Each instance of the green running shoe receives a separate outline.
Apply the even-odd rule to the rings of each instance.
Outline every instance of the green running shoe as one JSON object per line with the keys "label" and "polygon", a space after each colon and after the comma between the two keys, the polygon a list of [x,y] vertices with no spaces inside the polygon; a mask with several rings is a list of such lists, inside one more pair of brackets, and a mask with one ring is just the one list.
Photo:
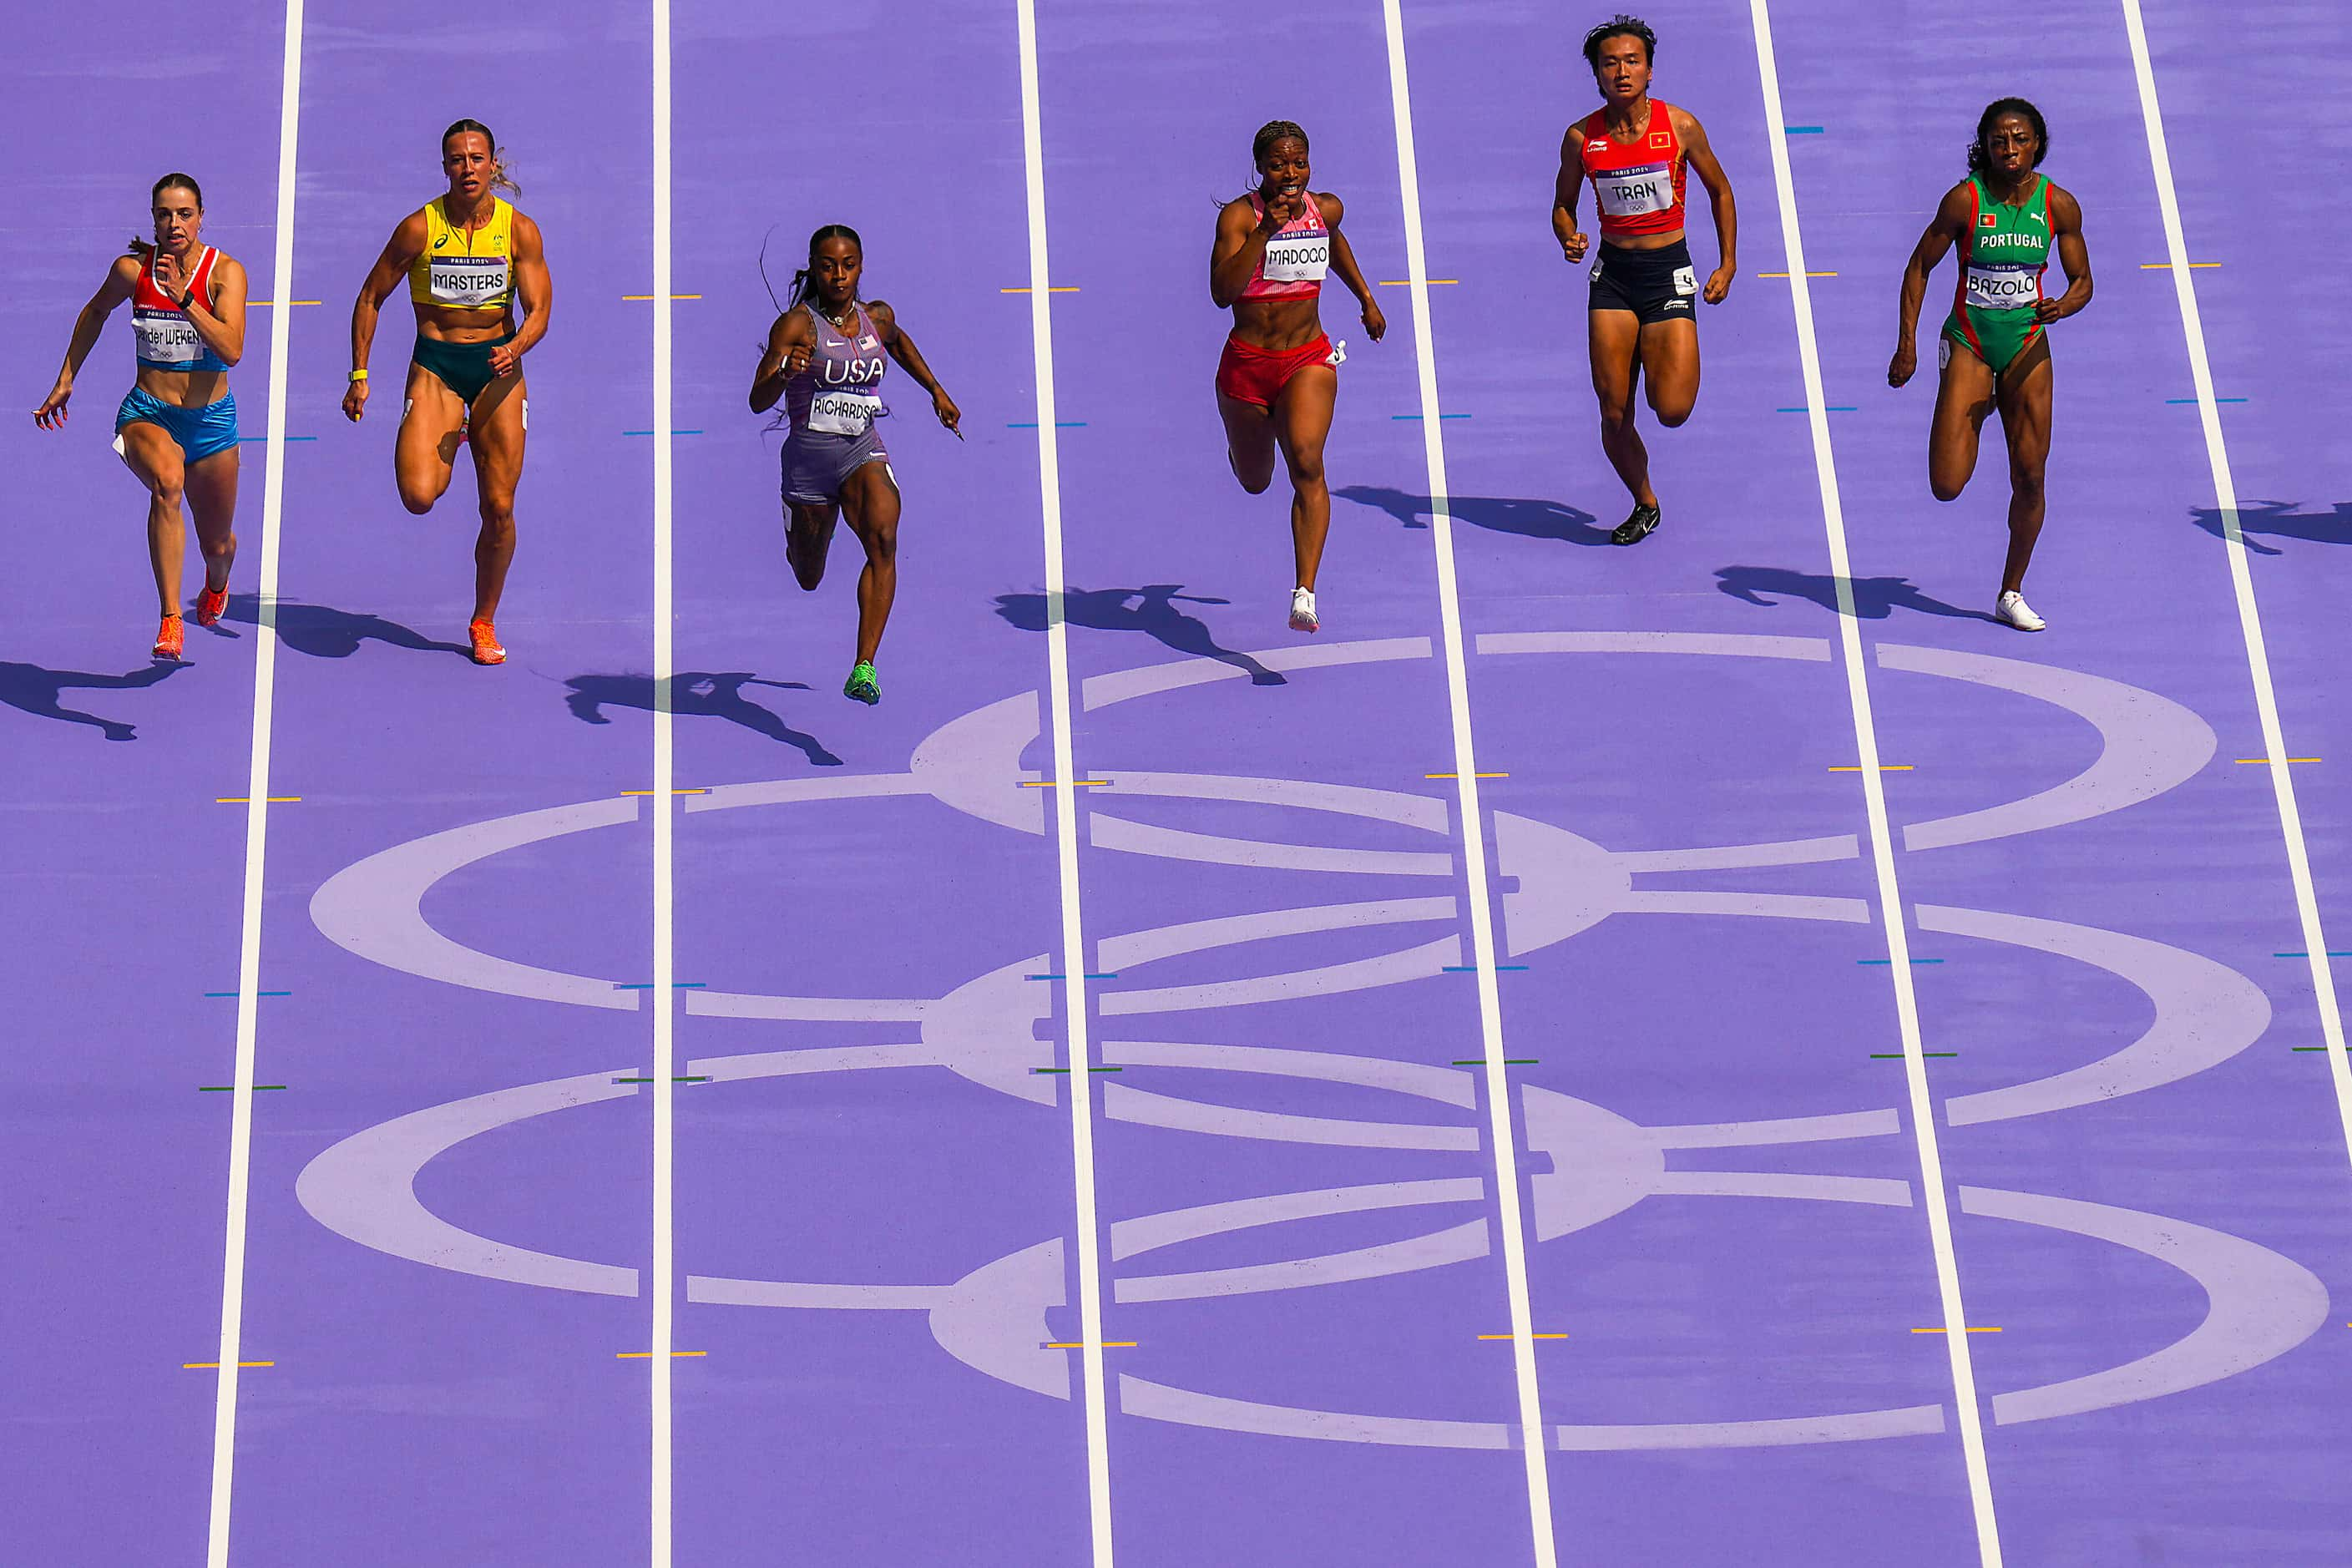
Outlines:
{"label": "green running shoe", "polygon": [[880,694],[875,666],[869,661],[860,660],[855,664],[843,688],[844,696],[869,705],[878,704]]}

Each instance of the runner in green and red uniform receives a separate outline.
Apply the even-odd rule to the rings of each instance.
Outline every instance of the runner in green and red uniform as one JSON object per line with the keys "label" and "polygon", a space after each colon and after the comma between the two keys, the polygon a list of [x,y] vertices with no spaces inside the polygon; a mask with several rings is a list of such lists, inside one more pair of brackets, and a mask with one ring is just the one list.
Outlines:
{"label": "runner in green and red uniform", "polygon": [[[2049,142],[2040,111],[2022,99],[2003,98],[1986,108],[1969,153],[1970,177],[1948,192],[1912,254],[1902,280],[1898,344],[1888,372],[1890,386],[1905,385],[1916,370],[1916,330],[1929,273],[1956,241],[1963,246],[1958,290],[1938,342],[1941,372],[1929,440],[1930,489],[1940,501],[1956,500],[1974,474],[1981,422],[1997,407],[2011,459],[2010,541],[1994,616],[2018,630],[2039,631],[2046,625],[2021,598],[2021,584],[2045,515],[2044,474],[2050,437],[2053,379],[2046,326],[2083,310],[2094,289],[2076,198],[2037,172]],[[2042,283],[2053,247],[2069,281],[2062,296],[2048,298]]]}

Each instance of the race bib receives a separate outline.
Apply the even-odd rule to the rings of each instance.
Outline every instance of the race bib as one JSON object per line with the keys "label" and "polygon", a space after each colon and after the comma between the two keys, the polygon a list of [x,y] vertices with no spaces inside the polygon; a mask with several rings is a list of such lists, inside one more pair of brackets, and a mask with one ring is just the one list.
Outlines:
{"label": "race bib", "polygon": [[436,304],[457,307],[478,307],[500,302],[509,291],[509,264],[506,257],[435,257],[430,260],[429,279],[431,297]]}
{"label": "race bib", "polygon": [[1697,293],[1697,287],[1694,267],[1676,268],[1672,274],[1673,289],[1675,294],[1681,296],[1689,296]]}
{"label": "race bib", "polygon": [[1306,232],[1275,237],[1267,241],[1264,253],[1263,276],[1269,282],[1322,281],[1328,274],[1331,241],[1328,233]]}
{"label": "race bib", "polygon": [[1605,216],[1627,217],[1667,211],[1674,205],[1675,198],[1671,164],[1664,163],[1643,167],[1599,172],[1592,176],[1601,210]]}
{"label": "race bib", "polygon": [[204,350],[193,323],[182,312],[150,309],[133,309],[132,322],[138,359],[153,364],[184,366],[193,365]]}
{"label": "race bib", "polygon": [[812,400],[805,427],[812,432],[847,437],[864,436],[883,409],[880,396],[869,393],[838,390],[821,393]]}
{"label": "race bib", "polygon": [[2031,307],[2042,298],[2039,266],[1969,265],[1966,269],[1965,300],[1969,307],[1986,310],[2011,310]]}

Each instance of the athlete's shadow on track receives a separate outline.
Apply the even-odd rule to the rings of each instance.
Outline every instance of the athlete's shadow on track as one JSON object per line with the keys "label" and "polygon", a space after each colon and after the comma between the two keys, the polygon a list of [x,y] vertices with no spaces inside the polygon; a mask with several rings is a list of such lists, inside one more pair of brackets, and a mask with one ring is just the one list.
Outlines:
{"label": "athlete's shadow on track", "polygon": [[[1205,623],[1174,607],[1176,600],[1205,605],[1227,605],[1229,600],[1181,594],[1182,584],[1157,584],[1131,589],[1068,589],[1065,595],[1066,618],[1072,625],[1108,631],[1144,632],[1177,652],[1211,658],[1247,671],[1255,686],[1282,686],[1287,679],[1247,654],[1221,647]],[[998,595],[997,614],[1015,627],[1034,633],[1046,630],[1045,595],[1042,594]]]}
{"label": "athlete's shadow on track", "polygon": [[52,669],[26,663],[0,660],[0,702],[35,717],[98,728],[108,742],[130,742],[137,740],[135,726],[64,707],[59,700],[64,689],[130,690],[152,687],[185,666],[163,661],[121,676]]}
{"label": "athlete's shadow on track", "polygon": [[[1610,530],[1599,527],[1594,515],[1552,500],[1481,497],[1454,497],[1449,499],[1448,512],[1454,519],[1492,531],[1590,546],[1612,544]],[[1333,496],[1385,511],[1408,528],[1427,529],[1433,510],[1430,498],[1383,487],[1357,485],[1332,491]]]}
{"label": "athlete's shadow on track", "polygon": [[[352,657],[366,640],[374,640],[411,651],[437,652],[470,657],[467,646],[433,640],[409,627],[376,615],[346,611],[329,606],[281,599],[277,605],[276,630],[280,640],[291,650],[314,658],[341,658]],[[250,625],[257,622],[257,596],[251,595],[233,595],[223,619]]]}
{"label": "athlete's shadow on track", "polygon": [[[2240,529],[2249,551],[2272,556],[2285,553],[2281,549],[2260,542],[2251,536],[2258,533],[2328,544],[2352,543],[2352,502],[2337,502],[2327,512],[2303,512],[2293,510],[2296,503],[2261,501],[2239,509]],[[2227,538],[2219,509],[2192,508],[2190,512],[2197,525],[2218,539]]]}
{"label": "athlete's shadow on track", "polygon": [[[1839,609],[1834,578],[1826,574],[1810,574],[1781,568],[1735,565],[1717,570],[1721,592],[1759,607],[1776,607],[1779,597],[1805,599],[1834,613]],[[1856,578],[1853,584],[1856,615],[1863,619],[1886,619],[1897,609],[1952,618],[1965,618],[2000,624],[1990,613],[1955,605],[1932,597],[1905,577]]]}
{"label": "athlete's shadow on track", "polygon": [[[671,711],[682,717],[721,718],[801,750],[814,766],[836,767],[845,763],[814,737],[790,728],[779,715],[743,696],[741,688],[754,684],[787,690],[809,690],[805,683],[771,680],[742,671],[722,673],[687,671],[673,676]],[[650,675],[583,675],[567,679],[567,705],[573,716],[593,725],[611,722],[601,710],[609,705],[651,711],[655,706],[655,682]]]}

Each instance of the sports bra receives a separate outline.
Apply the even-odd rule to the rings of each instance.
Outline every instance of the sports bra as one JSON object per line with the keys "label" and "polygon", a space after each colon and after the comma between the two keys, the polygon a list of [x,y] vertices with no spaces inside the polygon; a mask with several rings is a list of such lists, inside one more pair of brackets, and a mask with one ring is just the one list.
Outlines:
{"label": "sports bra", "polygon": [[[142,259],[131,303],[135,355],[140,367],[179,372],[218,372],[230,368],[202,340],[186,313],[160,289],[153,278],[154,253],[151,249]],[[190,293],[208,303],[212,300],[211,283],[219,252],[210,246],[205,247],[191,273]]]}
{"label": "sports bra", "polygon": [[513,298],[512,234],[514,209],[508,202],[493,196],[491,218],[485,225],[470,231],[452,226],[446,212],[446,195],[436,198],[424,208],[427,225],[426,246],[409,268],[409,294],[413,302],[461,310],[504,313]]}
{"label": "sports bra", "polygon": [[[1266,240],[1263,255],[1238,299],[1244,300],[1316,298],[1329,267],[1330,235],[1313,193],[1304,191],[1302,212]],[[1265,207],[1258,192],[1248,195],[1254,215],[1263,220]]]}
{"label": "sports bra", "polygon": [[1685,226],[1686,155],[1674,129],[1669,105],[1653,98],[1647,132],[1632,143],[1618,142],[1610,133],[1604,111],[1596,111],[1579,124],[1582,170],[1594,187],[1602,238],[1671,233]]}

